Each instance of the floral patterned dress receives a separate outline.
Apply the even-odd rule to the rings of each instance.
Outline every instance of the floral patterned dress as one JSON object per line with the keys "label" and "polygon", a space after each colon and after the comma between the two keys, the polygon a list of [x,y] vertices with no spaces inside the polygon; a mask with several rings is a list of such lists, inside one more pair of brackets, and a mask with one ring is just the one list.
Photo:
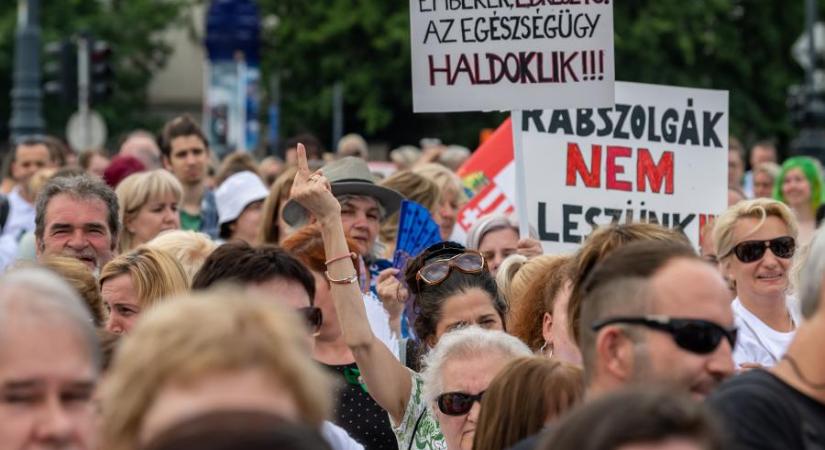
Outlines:
{"label": "floral patterned dress", "polygon": [[436,419],[424,398],[423,391],[423,377],[416,372],[410,371],[412,378],[412,388],[405,412],[400,424],[393,429],[397,439],[399,450],[447,450],[447,444]]}

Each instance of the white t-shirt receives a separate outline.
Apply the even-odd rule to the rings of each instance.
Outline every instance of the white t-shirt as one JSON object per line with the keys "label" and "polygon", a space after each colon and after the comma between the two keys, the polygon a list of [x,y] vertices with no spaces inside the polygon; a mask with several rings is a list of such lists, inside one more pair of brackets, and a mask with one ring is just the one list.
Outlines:
{"label": "white t-shirt", "polygon": [[333,450],[364,450],[363,446],[352,438],[345,430],[331,422],[326,421],[322,424],[321,431],[323,436]]}
{"label": "white t-shirt", "polygon": [[[780,332],[771,328],[745,307],[737,297],[731,304],[738,332],[738,341],[733,353],[733,358],[737,367],[744,363],[756,363],[766,367],[771,367],[778,363],[795,335],[796,330],[789,332]],[[788,309],[794,324],[799,324],[799,319],[793,307]]]}

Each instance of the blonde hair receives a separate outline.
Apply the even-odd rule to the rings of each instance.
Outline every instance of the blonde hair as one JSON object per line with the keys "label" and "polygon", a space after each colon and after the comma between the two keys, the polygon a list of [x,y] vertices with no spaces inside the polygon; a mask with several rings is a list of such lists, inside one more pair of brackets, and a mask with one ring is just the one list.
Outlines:
{"label": "blonde hair", "polygon": [[499,266],[495,276],[496,284],[500,293],[508,304],[508,314],[512,304],[511,299],[514,290],[513,283],[515,277],[528,262],[527,256],[515,253],[506,257]]}
{"label": "blonde hair", "polygon": [[[437,211],[440,200],[440,187],[436,182],[422,175],[414,173],[408,170],[402,170],[381,181],[378,185],[395,190],[402,194],[407,199],[416,202],[420,204],[432,213]],[[394,247],[397,234],[400,211],[397,211],[386,218],[381,224],[379,235],[380,241]]]}
{"label": "blonde hair", "polygon": [[285,203],[280,201],[283,199],[288,199],[290,192],[297,170],[297,166],[290,166],[285,169],[272,184],[270,188],[269,193],[263,205],[258,241],[263,244],[279,244],[286,236],[279,236],[278,223],[278,218]]}
{"label": "blonde hair", "polygon": [[134,234],[128,231],[127,223],[136,217],[141,208],[151,200],[170,194],[174,196],[177,202],[181,201],[183,190],[181,183],[168,171],[161,169],[136,173],[125,178],[117,187],[115,191],[118,199],[119,209],[119,217],[122,228],[118,242],[118,252],[126,252],[132,249],[134,244]]}
{"label": "blonde hair", "polygon": [[295,313],[277,303],[249,296],[240,291],[214,290],[175,299],[147,313],[123,341],[116,354],[108,376],[102,386],[103,447],[112,450],[133,450],[147,412],[164,386],[174,383],[191,383],[204,376],[217,372],[259,369],[286,386],[293,397],[303,421],[319,427],[329,413],[333,396],[331,378],[311,359],[306,330]]}
{"label": "blonde hair", "polygon": [[187,285],[191,285],[192,280],[210,254],[217,248],[217,244],[210,239],[208,235],[199,232],[183,230],[169,230],[160,234],[145,245],[151,248],[163,251],[174,257],[181,265],[187,276]]}
{"label": "blonde hair", "polygon": [[97,282],[94,276],[88,267],[78,259],[64,256],[45,256],[38,261],[43,267],[50,270],[58,275],[72,286],[79,295],[86,305],[93,319],[95,326],[99,327],[103,325],[105,319],[102,300]]}
{"label": "blonde hair", "polygon": [[106,281],[121,275],[129,275],[131,279],[133,288],[136,292],[139,305],[143,308],[150,307],[171,296],[184,293],[190,288],[187,279],[187,275],[182,266],[172,256],[165,252],[145,246],[141,246],[130,252],[118,256],[105,265],[101,271],[99,281],[101,289]]}
{"label": "blonde hair", "polygon": [[789,207],[777,200],[765,198],[740,201],[729,208],[714,221],[713,237],[716,254],[719,261],[727,259],[736,243],[734,239],[734,231],[736,224],[740,219],[749,218],[759,219],[759,222],[746,236],[758,230],[770,216],[777,217],[787,226],[790,236],[796,239],[798,232],[797,221]]}
{"label": "blonde hair", "polygon": [[428,163],[413,168],[412,172],[430,179],[436,183],[439,187],[442,198],[448,192],[452,192],[456,194],[456,199],[459,205],[466,203],[468,198],[463,188],[461,180],[456,174],[446,167],[440,164],[434,163]]}

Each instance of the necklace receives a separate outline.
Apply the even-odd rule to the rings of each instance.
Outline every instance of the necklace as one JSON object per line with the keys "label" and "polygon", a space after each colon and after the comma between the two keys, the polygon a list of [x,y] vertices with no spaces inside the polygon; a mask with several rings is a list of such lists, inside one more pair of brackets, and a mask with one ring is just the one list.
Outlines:
{"label": "necklace", "polygon": [[786,354],[781,358],[788,362],[796,376],[805,384],[812,389],[817,390],[825,390],[825,383],[815,383],[811,381],[804,376],[801,371],[797,363],[794,358],[787,354]]}

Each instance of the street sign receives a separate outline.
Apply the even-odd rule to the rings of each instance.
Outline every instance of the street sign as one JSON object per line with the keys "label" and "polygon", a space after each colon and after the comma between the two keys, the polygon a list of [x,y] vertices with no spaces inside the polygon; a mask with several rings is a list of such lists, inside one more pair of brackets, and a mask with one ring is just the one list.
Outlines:
{"label": "street sign", "polygon": [[106,125],[101,115],[93,110],[88,110],[84,112],[79,111],[74,113],[71,117],[67,125],[66,132],[69,143],[76,151],[81,152],[90,149],[101,148],[106,141],[107,133]]}
{"label": "street sign", "polygon": [[[793,45],[791,51],[793,57],[803,68],[807,69],[811,67],[809,37],[807,32],[803,32]],[[817,22],[814,26],[814,47],[817,57],[822,58],[825,54],[825,23],[821,22]]]}

